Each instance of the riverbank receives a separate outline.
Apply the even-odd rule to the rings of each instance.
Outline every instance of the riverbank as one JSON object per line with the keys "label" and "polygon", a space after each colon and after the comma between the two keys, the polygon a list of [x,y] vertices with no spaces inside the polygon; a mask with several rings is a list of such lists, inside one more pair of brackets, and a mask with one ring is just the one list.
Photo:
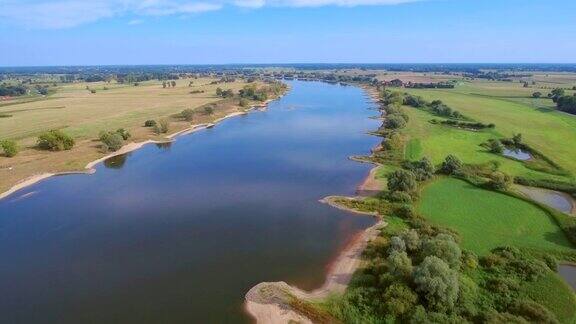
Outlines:
{"label": "riverbank", "polygon": [[172,142],[179,136],[187,135],[204,129],[213,127],[217,124],[229,118],[245,115],[252,111],[261,109],[266,106],[271,102],[279,99],[289,91],[288,88],[285,93],[275,98],[266,100],[264,103],[253,106],[243,111],[232,112],[209,123],[195,124],[166,136],[160,140],[153,140],[151,139],[139,142],[133,142],[122,146],[119,150],[98,158],[89,162],[84,166],[84,170],[78,170],[58,172],[48,172],[31,176],[17,183],[4,192],[0,193],[0,199],[5,198],[18,191],[27,187],[54,176],[74,174],[92,174],[97,171],[93,168],[98,164],[110,158],[121,155],[126,154],[139,149],[146,145],[150,144]]}
{"label": "riverbank", "polygon": [[[387,223],[380,221],[357,235],[339,254],[336,260],[330,265],[326,280],[320,288],[308,292],[289,285],[284,282],[263,282],[250,289],[245,296],[245,308],[249,315],[258,323],[288,323],[292,321],[300,323],[314,323],[305,315],[300,313],[291,306],[295,299],[306,302],[317,302],[328,297],[333,294],[340,294],[344,292],[354,273],[361,264],[362,260],[361,256],[369,241],[375,238]],[[337,206],[332,200],[329,204],[343,210],[349,210],[343,206]],[[363,213],[369,215],[375,215],[370,213]]]}

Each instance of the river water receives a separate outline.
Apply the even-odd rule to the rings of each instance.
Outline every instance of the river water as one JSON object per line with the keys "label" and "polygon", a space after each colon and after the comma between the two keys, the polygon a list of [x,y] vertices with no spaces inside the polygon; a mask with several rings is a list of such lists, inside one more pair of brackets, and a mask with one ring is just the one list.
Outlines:
{"label": "river water", "polygon": [[96,174],[57,176],[26,188],[0,201],[0,320],[4,323],[165,323],[246,322],[250,320],[243,312],[243,295],[254,285],[262,281],[284,281],[305,289],[318,288],[323,282],[327,266],[353,236],[374,223],[373,218],[349,214],[318,202],[324,195],[353,194],[356,187],[368,173],[370,166],[347,160],[350,155],[368,154],[378,139],[365,133],[378,127],[379,122],[368,117],[378,114],[360,88],[322,83],[293,81],[288,95],[270,104],[268,110],[226,120],[213,128],[180,137],[170,145],[148,145],[139,150],[98,165]]}

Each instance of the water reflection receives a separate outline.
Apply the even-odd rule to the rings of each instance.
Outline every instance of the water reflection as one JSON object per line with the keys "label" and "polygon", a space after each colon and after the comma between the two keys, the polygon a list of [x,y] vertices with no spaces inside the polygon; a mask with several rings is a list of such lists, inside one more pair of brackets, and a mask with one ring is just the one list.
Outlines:
{"label": "water reflection", "polygon": [[131,153],[124,153],[126,154],[122,154],[111,157],[103,161],[103,165],[107,168],[112,169],[121,169],[125,164],[127,160]]}

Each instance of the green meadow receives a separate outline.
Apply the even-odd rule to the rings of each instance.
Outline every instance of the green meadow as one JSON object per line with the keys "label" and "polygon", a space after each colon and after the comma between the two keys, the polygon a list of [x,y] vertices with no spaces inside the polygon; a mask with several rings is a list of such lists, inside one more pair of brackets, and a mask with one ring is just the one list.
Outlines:
{"label": "green meadow", "polygon": [[544,251],[567,252],[573,251],[573,247],[551,217],[544,211],[528,202],[500,193],[479,188],[462,180],[451,178],[442,178],[424,187],[421,198],[416,209],[434,224],[442,225],[457,231],[460,235],[462,247],[481,255],[487,254],[491,249],[502,246],[511,246]]}

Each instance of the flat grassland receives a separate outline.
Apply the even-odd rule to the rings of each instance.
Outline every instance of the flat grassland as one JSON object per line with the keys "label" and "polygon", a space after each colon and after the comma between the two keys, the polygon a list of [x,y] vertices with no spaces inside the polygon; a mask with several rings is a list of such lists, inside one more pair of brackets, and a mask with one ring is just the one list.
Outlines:
{"label": "flat grassland", "polygon": [[576,116],[556,111],[551,99],[530,99],[531,93],[540,89],[523,88],[519,85],[500,82],[468,82],[451,90],[434,90],[406,89],[409,93],[421,96],[429,101],[438,99],[472,119],[485,123],[493,123],[497,126],[494,130],[474,132],[429,123],[435,116],[410,107],[405,107],[411,119],[406,133],[413,140],[408,142],[406,156],[412,159],[427,155],[435,162],[439,162],[448,154],[455,154],[467,163],[482,163],[494,160],[500,162],[502,171],[514,175],[542,178],[557,178],[556,176],[529,169],[523,163],[489,153],[481,144],[490,138],[510,137],[516,133],[521,133],[525,142],[551,159],[568,172],[576,171],[576,152],[570,144],[576,137]]}
{"label": "flat grassland", "polygon": [[418,211],[433,223],[439,224],[453,229],[460,233],[462,247],[481,255],[487,254],[491,249],[501,246],[511,246],[536,250],[566,252],[573,251],[573,247],[551,217],[546,212],[523,200],[500,193],[479,188],[462,180],[451,178],[442,178],[426,186],[423,190],[421,199],[417,207]]}
{"label": "flat grassland", "polygon": [[[217,79],[207,78],[176,80],[177,86],[163,88],[161,81],[152,81],[142,82],[138,86],[105,82],[69,84],[59,87],[56,93],[44,98],[28,98],[0,104],[0,112],[12,116],[8,118],[0,118],[0,139],[12,139],[18,141],[21,151],[16,157],[10,158],[0,156],[0,194],[18,182],[37,174],[82,170],[87,163],[106,155],[99,148],[98,134],[102,131],[112,131],[122,127],[131,132],[132,138],[128,141],[139,142],[151,139],[162,140],[164,135],[160,136],[153,133],[151,128],[143,128],[143,123],[149,119],[158,120],[164,118],[170,120],[170,134],[188,128],[192,124],[204,123],[245,108],[238,106],[238,100],[224,100],[215,94],[216,88],[239,90],[246,84],[242,81],[217,84],[209,84]],[[38,134],[51,129],[60,129],[75,138],[76,145],[71,151],[53,152],[40,151],[34,148]],[[215,103],[213,114],[196,113],[192,122],[179,119],[175,115],[187,108],[198,109],[207,104]],[[89,91],[96,90],[96,94]]]}

